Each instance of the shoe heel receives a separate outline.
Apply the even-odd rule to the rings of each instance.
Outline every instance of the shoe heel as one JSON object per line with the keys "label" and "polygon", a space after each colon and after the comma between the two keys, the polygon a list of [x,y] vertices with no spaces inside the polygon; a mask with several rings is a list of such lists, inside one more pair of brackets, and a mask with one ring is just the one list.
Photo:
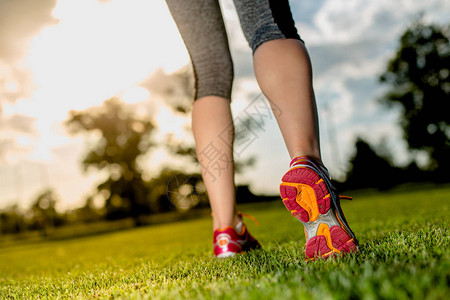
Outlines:
{"label": "shoe heel", "polygon": [[319,228],[317,236],[310,239],[307,243],[305,247],[305,252],[307,260],[312,260],[316,258],[326,258],[332,255],[342,255],[345,253],[351,253],[356,252],[358,248],[354,241],[343,229],[338,226],[334,226],[330,228],[326,224],[322,224]]}
{"label": "shoe heel", "polygon": [[303,222],[313,221],[317,220],[319,214],[326,214],[330,208],[330,195],[324,181],[317,174],[317,173],[307,168],[300,167],[289,170],[283,177],[280,186],[280,194],[284,204],[294,217]]}

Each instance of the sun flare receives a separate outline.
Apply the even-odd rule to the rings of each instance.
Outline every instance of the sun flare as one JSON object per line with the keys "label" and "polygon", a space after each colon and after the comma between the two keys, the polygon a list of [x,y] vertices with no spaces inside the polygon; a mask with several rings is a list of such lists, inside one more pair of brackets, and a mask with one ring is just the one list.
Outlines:
{"label": "sun flare", "polygon": [[176,69],[188,63],[188,56],[164,1],[114,1],[103,3],[85,0],[77,1],[60,0],[53,12],[54,17],[59,19],[59,24],[44,29],[33,41],[26,61],[33,73],[33,77],[38,89],[36,93],[40,106],[45,107],[44,102],[51,104],[55,110],[82,109],[96,105],[141,81],[157,68],[161,67],[170,70]]}

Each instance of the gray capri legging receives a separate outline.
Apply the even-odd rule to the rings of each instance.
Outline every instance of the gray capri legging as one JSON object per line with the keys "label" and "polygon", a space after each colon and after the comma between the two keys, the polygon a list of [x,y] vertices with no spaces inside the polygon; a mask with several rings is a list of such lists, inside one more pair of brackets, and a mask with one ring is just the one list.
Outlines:
{"label": "gray capri legging", "polygon": [[[220,7],[218,0],[166,0],[168,6],[175,21],[191,58],[195,77],[195,100],[207,96],[217,96],[230,99],[233,79],[233,65],[226,31]],[[244,34],[253,52],[263,43],[271,40],[288,38],[301,40],[298,34],[292,17],[288,0],[234,0],[235,5]]]}

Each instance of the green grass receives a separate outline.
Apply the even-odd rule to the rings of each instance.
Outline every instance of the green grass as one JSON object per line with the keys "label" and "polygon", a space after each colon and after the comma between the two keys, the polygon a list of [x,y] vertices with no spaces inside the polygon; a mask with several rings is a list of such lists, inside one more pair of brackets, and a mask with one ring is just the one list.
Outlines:
{"label": "green grass", "polygon": [[258,226],[247,220],[250,229],[263,245],[263,249],[230,259],[218,260],[213,258],[211,246],[212,239],[211,220],[207,218],[127,230],[94,236],[65,240],[13,245],[0,249],[0,299],[57,298],[108,298],[141,299],[194,298],[247,299],[446,299],[450,291],[449,221],[450,187],[437,187],[419,191],[404,191],[364,194],[357,196],[353,202],[344,202],[344,209],[347,218],[361,243],[360,250],[357,254],[329,260],[306,263],[304,259],[304,239],[302,225],[288,214],[281,201],[241,206],[240,209],[255,216],[262,225]]}

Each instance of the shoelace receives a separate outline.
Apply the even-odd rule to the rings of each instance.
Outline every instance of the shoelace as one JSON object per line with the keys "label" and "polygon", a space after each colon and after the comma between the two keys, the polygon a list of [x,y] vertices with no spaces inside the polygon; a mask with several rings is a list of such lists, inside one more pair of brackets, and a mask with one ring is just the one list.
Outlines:
{"label": "shoelace", "polygon": [[242,217],[247,217],[254,221],[257,226],[260,226],[260,224],[257,220],[256,218],[251,215],[246,213],[238,212],[238,214]]}

